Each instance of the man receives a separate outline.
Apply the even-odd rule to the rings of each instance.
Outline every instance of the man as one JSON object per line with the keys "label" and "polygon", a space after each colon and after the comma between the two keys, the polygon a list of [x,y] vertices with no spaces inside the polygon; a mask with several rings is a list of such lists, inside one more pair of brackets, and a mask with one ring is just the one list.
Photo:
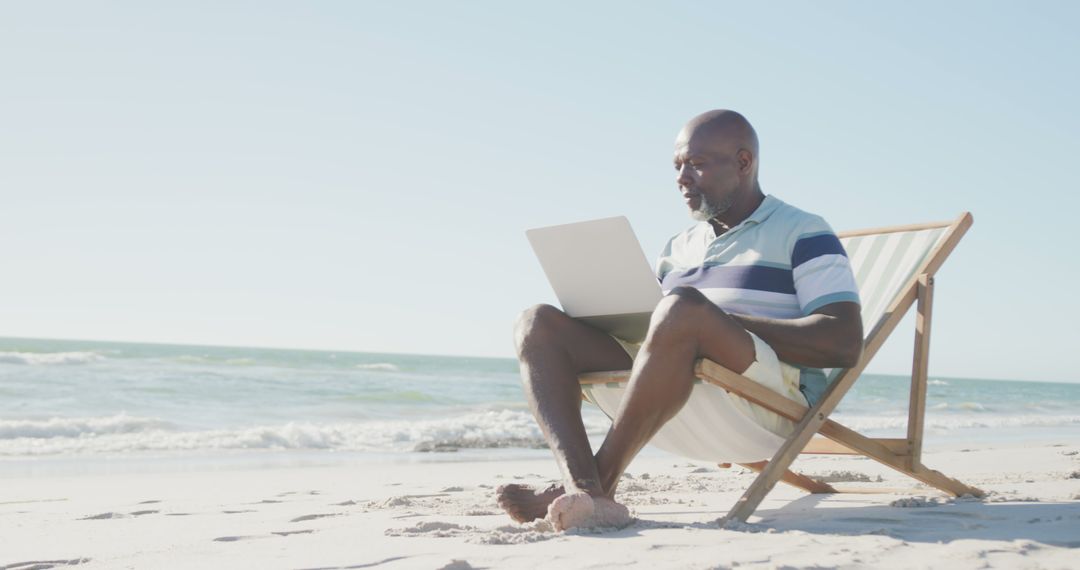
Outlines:
{"label": "man", "polygon": [[[627,509],[614,501],[617,483],[634,456],[683,406],[691,393],[694,361],[703,356],[789,397],[813,404],[826,388],[822,368],[854,366],[861,354],[863,338],[856,285],[841,244],[823,220],[763,194],[758,181],[758,140],[754,129],[740,113],[716,109],[693,118],[679,133],[675,146],[676,181],[692,217],[701,222],[671,239],[658,262],[658,276],[666,293],[652,314],[647,336],[640,346],[632,346],[571,318],[552,306],[540,305],[523,312],[516,326],[515,339],[526,396],[562,473],[563,485],[537,490],[520,484],[499,488],[498,503],[519,523],[547,516],[558,531],[578,526],[620,526],[631,521]],[[621,404],[601,448],[593,455],[581,417],[579,373],[629,368],[633,369]],[[760,425],[785,436],[793,425],[764,408],[739,400]],[[739,433],[716,433],[717,438],[739,438]]]}

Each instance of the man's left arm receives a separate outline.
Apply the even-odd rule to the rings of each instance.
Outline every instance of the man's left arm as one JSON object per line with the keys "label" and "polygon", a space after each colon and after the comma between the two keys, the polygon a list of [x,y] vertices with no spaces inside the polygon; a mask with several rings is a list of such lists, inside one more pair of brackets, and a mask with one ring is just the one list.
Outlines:
{"label": "man's left arm", "polygon": [[793,319],[780,319],[731,314],[744,328],[758,336],[773,348],[780,360],[791,364],[819,368],[845,368],[853,366],[859,361],[863,347],[863,330],[859,304],[852,302],[837,302],[823,306],[804,317]]}

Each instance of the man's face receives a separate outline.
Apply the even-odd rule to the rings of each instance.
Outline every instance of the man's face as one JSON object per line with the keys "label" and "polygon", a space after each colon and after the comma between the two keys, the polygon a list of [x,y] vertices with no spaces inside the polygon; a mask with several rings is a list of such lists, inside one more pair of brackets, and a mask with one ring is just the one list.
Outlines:
{"label": "man's face", "polygon": [[735,152],[729,152],[728,145],[715,136],[687,135],[681,132],[676,141],[674,163],[677,173],[676,181],[693,218],[700,221],[706,221],[727,211],[733,204],[740,181]]}

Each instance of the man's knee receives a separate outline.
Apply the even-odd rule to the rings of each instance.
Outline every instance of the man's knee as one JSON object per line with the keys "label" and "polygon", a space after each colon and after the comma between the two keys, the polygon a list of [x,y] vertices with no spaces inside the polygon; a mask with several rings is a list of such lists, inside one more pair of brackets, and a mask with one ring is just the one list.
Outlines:
{"label": "man's knee", "polygon": [[681,286],[673,289],[661,299],[654,311],[651,319],[654,324],[683,321],[688,318],[692,318],[707,310],[711,303],[697,288]]}
{"label": "man's knee", "polygon": [[520,359],[524,347],[533,342],[557,338],[555,331],[560,322],[568,318],[566,314],[557,308],[546,304],[540,304],[527,309],[520,314],[515,323],[514,332],[515,348]]}
{"label": "man's knee", "polygon": [[710,308],[711,303],[698,289],[691,287],[676,287],[663,297],[653,312],[650,322],[650,336],[654,341],[665,339],[675,340],[693,333],[697,329],[697,325]]}

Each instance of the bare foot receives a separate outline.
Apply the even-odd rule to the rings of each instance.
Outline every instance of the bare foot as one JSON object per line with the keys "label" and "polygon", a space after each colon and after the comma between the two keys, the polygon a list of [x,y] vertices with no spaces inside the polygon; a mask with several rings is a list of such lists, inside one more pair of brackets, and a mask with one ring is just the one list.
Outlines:
{"label": "bare foot", "polygon": [[588,523],[588,526],[601,527],[610,527],[621,528],[630,524],[632,520],[627,507],[618,503],[611,499],[602,497],[593,499],[594,505],[594,514],[592,518]]}
{"label": "bare foot", "polygon": [[548,510],[547,519],[557,531],[564,531],[571,528],[580,527],[610,527],[621,528],[629,525],[632,520],[628,510],[625,506],[605,497],[593,497],[585,493],[579,492],[561,495],[553,501]]}
{"label": "bare foot", "polygon": [[497,501],[500,507],[506,511],[514,521],[521,523],[527,522],[546,517],[549,505],[558,497],[564,494],[564,488],[560,485],[552,485],[545,489],[538,490],[526,485],[516,484],[508,484],[497,488]]}
{"label": "bare foot", "polygon": [[556,531],[563,531],[575,527],[584,526],[594,515],[594,498],[584,492],[575,492],[557,497],[548,508],[547,519],[553,526]]}

